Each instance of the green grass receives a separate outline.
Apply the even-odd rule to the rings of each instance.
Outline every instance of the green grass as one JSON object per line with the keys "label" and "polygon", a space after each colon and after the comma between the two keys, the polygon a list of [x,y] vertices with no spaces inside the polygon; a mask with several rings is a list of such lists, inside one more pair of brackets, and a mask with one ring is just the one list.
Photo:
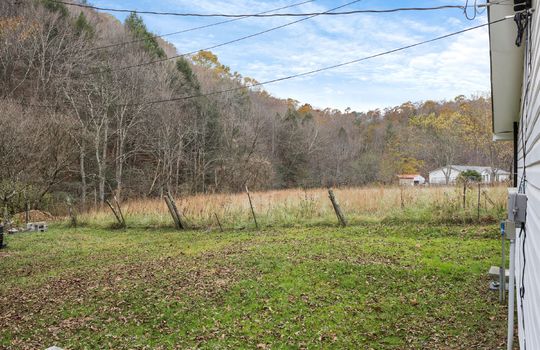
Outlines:
{"label": "green grass", "polygon": [[9,249],[0,252],[0,270],[2,274],[0,288],[0,349],[41,349],[54,344],[69,349],[255,349],[303,349],[307,348],[356,349],[501,349],[505,334],[505,309],[497,303],[497,294],[488,291],[486,273],[490,265],[497,264],[500,250],[496,226],[435,226],[404,224],[367,224],[344,229],[328,227],[269,229],[261,232],[237,231],[223,233],[133,229],[125,231],[55,228],[46,233],[8,236]]}

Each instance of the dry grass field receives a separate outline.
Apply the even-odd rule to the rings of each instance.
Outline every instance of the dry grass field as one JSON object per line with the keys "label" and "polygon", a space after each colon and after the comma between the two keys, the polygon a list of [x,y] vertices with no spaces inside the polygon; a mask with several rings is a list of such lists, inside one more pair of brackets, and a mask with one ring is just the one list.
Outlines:
{"label": "dry grass field", "polygon": [[[467,190],[465,208],[463,208],[463,187],[388,187],[380,186],[376,187],[334,189],[336,196],[348,220],[351,224],[387,220],[441,223],[448,222],[457,223],[478,221],[478,187],[472,187]],[[331,225],[337,223],[336,218],[326,189],[293,189],[251,193],[256,214],[260,227],[287,227],[321,225]],[[199,195],[175,198],[185,220],[191,228],[218,229],[216,214],[225,229],[238,229],[254,227],[253,221],[246,192],[236,194],[221,194]],[[123,203],[122,208],[129,227],[167,227],[173,225],[164,200],[158,199],[133,200]],[[481,187],[480,210],[480,221],[490,222],[498,219],[503,210],[506,199],[506,187]],[[80,224],[99,227],[108,227],[114,224],[114,217],[106,206],[104,209],[92,210],[79,216]]]}

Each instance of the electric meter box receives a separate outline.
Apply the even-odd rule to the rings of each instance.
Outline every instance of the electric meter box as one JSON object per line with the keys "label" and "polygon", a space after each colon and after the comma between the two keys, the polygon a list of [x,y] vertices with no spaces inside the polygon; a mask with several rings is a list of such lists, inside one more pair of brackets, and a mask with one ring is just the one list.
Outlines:
{"label": "electric meter box", "polygon": [[508,220],[513,222],[517,224],[521,224],[525,223],[526,219],[527,199],[526,194],[518,193],[516,189],[512,188],[513,189],[509,189],[508,198]]}

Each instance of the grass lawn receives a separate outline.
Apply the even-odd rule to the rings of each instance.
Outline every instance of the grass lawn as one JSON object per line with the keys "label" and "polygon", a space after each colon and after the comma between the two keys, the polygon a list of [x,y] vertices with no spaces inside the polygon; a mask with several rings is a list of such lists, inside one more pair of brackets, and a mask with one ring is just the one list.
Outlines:
{"label": "grass lawn", "polygon": [[488,281],[486,273],[490,265],[497,265],[500,254],[497,226],[433,226],[372,224],[347,228],[276,229],[259,232],[177,232],[170,230],[133,230],[121,231],[56,228],[41,234],[20,234],[7,237],[9,248],[0,252],[0,349],[41,349],[54,345],[70,349],[320,349],[496,349],[504,347],[506,310],[498,304],[498,294],[487,291]]}

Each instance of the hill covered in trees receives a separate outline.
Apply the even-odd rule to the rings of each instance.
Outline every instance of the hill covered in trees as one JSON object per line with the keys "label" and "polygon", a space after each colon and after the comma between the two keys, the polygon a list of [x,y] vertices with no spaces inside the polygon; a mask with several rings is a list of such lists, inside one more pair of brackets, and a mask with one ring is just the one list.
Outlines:
{"label": "hill covered in trees", "polygon": [[6,1],[0,3],[0,125],[3,135],[0,139],[0,199],[15,212],[27,202],[34,207],[43,207],[52,201],[70,198],[84,207],[91,203],[102,203],[113,191],[121,198],[159,196],[165,192],[184,193],[239,191],[246,185],[254,189],[331,186],[353,186],[374,183],[393,183],[399,173],[425,173],[435,167],[457,163],[494,166],[509,169],[511,164],[510,144],[491,142],[491,109],[489,96],[457,97],[449,101],[426,101],[366,112],[323,110],[292,100],[273,97],[262,88],[249,87],[257,81],[232,71],[209,50],[171,60],[165,59],[178,54],[175,47],[149,33],[141,18],[132,13],[123,24],[107,14],[71,8],[50,0]]}

